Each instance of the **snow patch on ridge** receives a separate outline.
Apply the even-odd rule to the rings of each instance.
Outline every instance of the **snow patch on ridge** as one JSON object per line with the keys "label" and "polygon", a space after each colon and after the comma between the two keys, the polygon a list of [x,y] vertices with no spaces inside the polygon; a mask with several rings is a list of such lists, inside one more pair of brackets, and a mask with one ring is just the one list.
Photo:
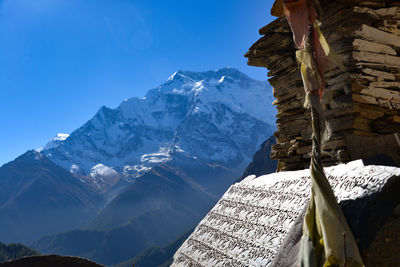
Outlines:
{"label": "snow patch on ridge", "polygon": [[98,164],[94,166],[93,165],[90,175],[93,177],[97,176],[108,177],[113,176],[118,174],[115,170],[109,167],[102,164]]}
{"label": "snow patch on ridge", "polygon": [[170,161],[171,159],[170,151],[169,147],[161,147],[159,151],[154,153],[144,154],[141,157],[141,162],[143,163],[147,163],[156,164]]}
{"label": "snow patch on ridge", "polygon": [[151,168],[147,166],[140,164],[132,166],[126,165],[123,169],[123,174],[126,179],[131,182],[136,178],[151,170]]}
{"label": "snow patch on ridge", "polygon": [[102,164],[98,164],[94,166],[93,166],[89,175],[92,179],[92,183],[99,189],[106,188],[111,186],[117,183],[119,179],[119,175],[117,171],[110,167],[106,166]]}

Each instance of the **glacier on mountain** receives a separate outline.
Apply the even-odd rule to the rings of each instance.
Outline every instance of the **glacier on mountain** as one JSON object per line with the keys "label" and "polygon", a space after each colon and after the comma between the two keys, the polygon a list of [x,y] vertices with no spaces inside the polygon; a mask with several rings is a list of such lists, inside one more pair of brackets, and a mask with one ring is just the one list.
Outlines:
{"label": "glacier on mountain", "polygon": [[149,170],[152,166],[169,161],[177,157],[181,157],[229,166],[247,164],[260,144],[275,131],[275,108],[271,104],[273,100],[272,91],[268,83],[254,80],[234,68],[223,68],[215,71],[199,72],[177,71],[163,84],[151,90],[142,98],[134,97],[124,100],[115,110],[102,106],[95,116],[70,135],[57,136],[44,147],[38,150],[55,163],[79,176],[91,177],[95,180],[106,167],[121,175],[124,179],[129,181]]}

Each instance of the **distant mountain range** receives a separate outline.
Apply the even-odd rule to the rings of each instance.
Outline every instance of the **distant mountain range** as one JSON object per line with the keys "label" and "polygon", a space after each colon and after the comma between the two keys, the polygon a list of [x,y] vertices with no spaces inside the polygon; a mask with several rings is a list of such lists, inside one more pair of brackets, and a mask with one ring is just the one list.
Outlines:
{"label": "distant mountain range", "polygon": [[[126,99],[115,110],[103,106],[93,118],[69,135],[59,134],[43,147],[27,153],[0,168],[0,219],[0,237],[5,241],[20,241],[29,243],[37,239],[31,246],[39,252],[65,254],[86,257],[103,264],[115,264],[130,259],[148,247],[164,245],[195,226],[231,184],[239,178],[259,147],[275,130],[275,109],[271,104],[273,100],[272,91],[266,82],[255,81],[244,74],[232,68],[224,68],[215,71],[201,72],[177,71],[163,84],[147,93],[145,97]],[[263,168],[273,167],[263,160]]]}

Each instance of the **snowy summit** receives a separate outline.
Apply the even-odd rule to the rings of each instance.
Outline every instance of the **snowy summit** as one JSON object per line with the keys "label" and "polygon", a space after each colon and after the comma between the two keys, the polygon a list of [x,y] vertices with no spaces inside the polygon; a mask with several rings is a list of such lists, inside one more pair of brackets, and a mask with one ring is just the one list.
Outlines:
{"label": "snowy summit", "polygon": [[69,134],[61,133],[59,133],[53,138],[43,147],[36,149],[37,152],[42,152],[40,151],[46,150],[57,147],[58,146],[69,137]]}
{"label": "snowy summit", "polygon": [[115,110],[103,106],[94,117],[70,135],[58,135],[39,151],[57,164],[77,175],[87,176],[97,170],[99,163],[123,175],[128,181],[140,175],[156,164],[170,161],[177,157],[182,157],[226,165],[247,164],[261,143],[275,131],[275,109],[272,103],[273,99],[271,87],[265,82],[257,81],[233,68],[223,68],[213,71],[201,72],[177,71],[163,84],[151,90],[142,98],[135,97],[124,100]]}

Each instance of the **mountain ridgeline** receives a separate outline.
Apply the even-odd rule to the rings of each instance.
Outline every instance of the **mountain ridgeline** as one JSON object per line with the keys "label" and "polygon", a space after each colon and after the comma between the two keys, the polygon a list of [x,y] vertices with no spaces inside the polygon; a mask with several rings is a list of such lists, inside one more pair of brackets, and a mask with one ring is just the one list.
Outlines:
{"label": "mountain ridgeline", "polygon": [[39,237],[48,233],[64,231],[73,228],[82,226],[89,220],[93,219],[99,211],[103,201],[102,197],[92,188],[83,183],[68,171],[55,164],[47,158],[39,153],[34,151],[28,151],[13,161],[4,165],[0,169],[0,237],[2,242],[22,242],[26,244]]}
{"label": "mountain ridgeline", "polygon": [[[239,178],[259,147],[275,130],[275,109],[271,104],[273,100],[271,88],[264,82],[259,82],[232,68],[225,68],[214,71],[202,72],[177,71],[163,84],[147,93],[145,97],[125,99],[115,110],[103,106],[93,118],[69,135],[60,134],[43,147],[27,153],[0,168],[0,190],[5,193],[0,195],[0,217],[6,219],[1,221],[0,236],[6,241],[31,243],[31,247],[42,253],[51,254],[73,255],[88,258],[102,264],[113,265],[131,259],[146,248],[165,245],[194,227],[232,183]],[[274,164],[266,161],[255,165],[264,172],[274,171]]]}
{"label": "mountain ridgeline", "polygon": [[21,244],[14,243],[10,244],[5,244],[1,242],[0,243],[0,263],[3,262],[12,260],[17,259],[22,257],[39,255],[39,253]]}

